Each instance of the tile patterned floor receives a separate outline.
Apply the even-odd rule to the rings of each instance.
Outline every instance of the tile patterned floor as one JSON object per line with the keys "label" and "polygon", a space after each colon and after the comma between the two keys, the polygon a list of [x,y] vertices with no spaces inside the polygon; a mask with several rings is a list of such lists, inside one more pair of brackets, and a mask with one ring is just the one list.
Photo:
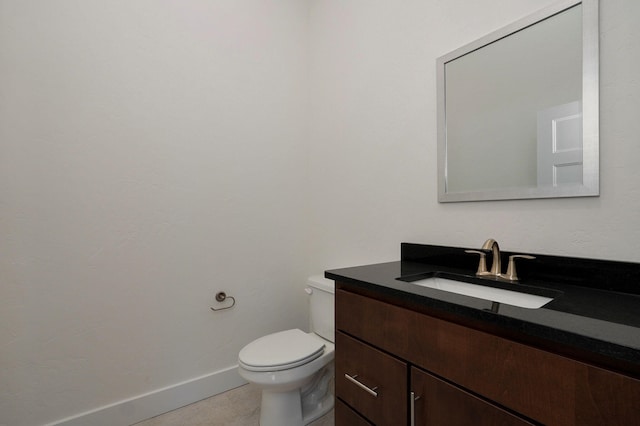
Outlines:
{"label": "tile patterned floor", "polygon": [[[260,392],[255,386],[249,384],[226,392],[138,423],[134,426],[258,426],[259,418]],[[332,410],[326,415],[313,422],[310,426],[334,426],[334,414]]]}

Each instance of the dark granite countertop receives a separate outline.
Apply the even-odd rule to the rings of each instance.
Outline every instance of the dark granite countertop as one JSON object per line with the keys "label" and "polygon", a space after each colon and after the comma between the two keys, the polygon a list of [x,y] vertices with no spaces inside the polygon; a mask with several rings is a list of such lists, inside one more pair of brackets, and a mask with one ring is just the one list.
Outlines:
{"label": "dark granite countertop", "polygon": [[[546,289],[558,295],[552,301],[537,309],[523,308],[502,303],[497,306],[490,301],[429,288],[398,280],[399,277],[428,277],[435,272],[448,272],[462,275],[470,282],[479,280],[474,276],[478,258],[464,253],[464,248],[420,245],[403,243],[400,261],[331,270],[324,272],[327,278],[389,297],[410,302],[452,316],[488,324],[494,329],[503,329],[513,336],[514,333],[590,353],[601,359],[609,358],[627,366],[622,369],[638,377],[640,370],[640,295],[628,292],[640,284],[640,264],[537,255],[536,264],[523,267],[520,283],[506,284],[485,281],[488,285],[509,286],[524,286]],[[626,281],[619,283],[601,278],[600,274]],[[545,266],[547,271],[555,271],[555,274],[533,272]],[[559,271],[572,273],[564,276]]]}

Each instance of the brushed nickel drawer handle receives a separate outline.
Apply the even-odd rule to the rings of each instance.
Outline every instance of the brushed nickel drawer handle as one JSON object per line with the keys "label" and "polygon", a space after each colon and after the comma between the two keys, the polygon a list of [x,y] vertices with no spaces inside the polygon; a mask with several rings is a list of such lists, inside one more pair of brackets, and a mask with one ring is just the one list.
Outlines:
{"label": "brushed nickel drawer handle", "polygon": [[355,375],[351,376],[345,373],[344,377],[353,383],[373,396],[377,398],[378,394],[376,391],[378,387],[369,388],[369,387],[365,385],[361,382],[355,379],[359,376]]}
{"label": "brushed nickel drawer handle", "polygon": [[415,426],[415,401],[419,400],[421,396],[416,396],[415,392],[411,391],[410,394],[410,424],[411,426]]}

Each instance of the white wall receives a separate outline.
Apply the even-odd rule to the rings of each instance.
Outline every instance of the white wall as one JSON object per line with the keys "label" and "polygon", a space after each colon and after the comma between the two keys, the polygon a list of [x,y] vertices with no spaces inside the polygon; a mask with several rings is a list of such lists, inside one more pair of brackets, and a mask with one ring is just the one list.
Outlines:
{"label": "white wall", "polygon": [[[553,0],[402,0],[298,0],[79,1],[0,0],[0,424],[33,425],[57,420],[232,366],[239,348],[254,337],[281,328],[306,325],[303,294],[287,290],[301,288],[305,275],[327,268],[398,259],[400,241],[477,247],[490,235],[510,250],[640,261],[640,189],[639,101],[640,32],[633,19],[640,15],[640,4],[634,0],[601,1],[601,194],[600,198],[437,204],[436,169],[435,58],[546,5]],[[214,315],[209,309],[216,290],[225,290],[239,300],[235,309]]]}
{"label": "white wall", "polygon": [[593,198],[437,204],[435,58],[550,4],[552,0],[482,0],[411,0],[396,2],[377,0],[316,0],[312,2],[311,55],[311,158],[313,210],[316,214],[312,233],[315,266],[338,267],[398,259],[400,241],[479,247],[487,237],[495,237],[504,249],[573,256],[640,261],[640,227],[637,220],[640,209],[640,145],[637,140],[640,133],[640,79],[637,70],[640,66],[640,29],[637,25],[640,3],[634,0],[600,1],[601,45],[601,108],[600,135],[601,197]]}
{"label": "white wall", "polygon": [[[16,426],[51,422],[233,366],[240,347],[262,334],[294,326],[305,327],[306,228],[300,195],[305,193],[307,172],[304,134],[308,5],[296,0],[140,1],[43,1],[1,0],[0,13],[0,424]],[[218,289],[237,298],[234,309],[214,314],[209,308]]]}

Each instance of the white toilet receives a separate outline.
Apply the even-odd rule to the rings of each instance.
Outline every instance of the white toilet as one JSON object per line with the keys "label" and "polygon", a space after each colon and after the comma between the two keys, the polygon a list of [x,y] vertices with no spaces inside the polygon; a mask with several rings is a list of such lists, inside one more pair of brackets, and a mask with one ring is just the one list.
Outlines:
{"label": "white toilet", "polygon": [[308,279],[307,292],[310,296],[310,333],[295,329],[278,332],[259,338],[245,346],[239,353],[239,374],[248,381],[262,388],[262,397],[260,417],[260,426],[299,426],[306,425],[331,410],[334,404],[331,384],[334,372],[333,364],[334,354],[334,282],[319,276],[313,276]]}

